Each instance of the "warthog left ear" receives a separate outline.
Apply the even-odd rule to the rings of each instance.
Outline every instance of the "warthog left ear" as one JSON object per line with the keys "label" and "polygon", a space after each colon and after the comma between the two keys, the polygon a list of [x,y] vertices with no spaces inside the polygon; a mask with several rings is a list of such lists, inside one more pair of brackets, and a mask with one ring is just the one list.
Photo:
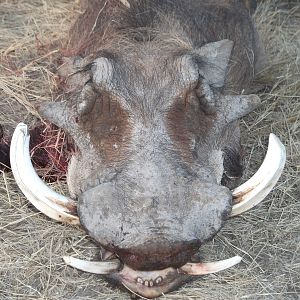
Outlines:
{"label": "warthog left ear", "polygon": [[67,129],[67,125],[70,120],[70,113],[69,108],[66,101],[61,101],[63,102],[45,102],[42,104],[38,106],[36,106],[36,108],[41,117],[60,127],[64,129]]}
{"label": "warthog left ear", "polygon": [[196,50],[196,55],[200,57],[201,61],[199,68],[199,73],[207,80],[208,84],[214,87],[222,87],[224,84],[228,63],[230,58],[233,46],[233,42],[227,39],[226,39],[216,42],[209,43],[200,48]]}

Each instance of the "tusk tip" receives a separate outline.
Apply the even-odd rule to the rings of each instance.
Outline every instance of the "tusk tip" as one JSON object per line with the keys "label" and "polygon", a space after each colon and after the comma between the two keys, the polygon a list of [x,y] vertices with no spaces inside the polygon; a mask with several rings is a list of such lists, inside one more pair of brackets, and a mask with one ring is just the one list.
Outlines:
{"label": "tusk tip", "polygon": [[270,133],[269,136],[269,144],[279,147],[283,147],[285,150],[285,148],[281,141],[274,133]]}
{"label": "tusk tip", "polygon": [[69,265],[71,264],[71,257],[69,256],[63,256],[63,259],[66,264]]}
{"label": "tusk tip", "polygon": [[228,264],[232,264],[230,265],[233,266],[240,263],[242,261],[242,257],[238,256],[235,256],[233,257],[228,260]]}
{"label": "tusk tip", "polygon": [[234,266],[241,262],[242,258],[240,256],[236,256],[231,258],[220,261],[204,263],[188,263],[182,267],[181,266],[181,271],[188,275],[205,275],[219,272],[225,270]]}
{"label": "tusk tip", "polygon": [[22,123],[18,123],[17,127],[16,125],[16,130],[19,131],[21,131],[24,135],[28,135],[28,126],[24,123],[20,122]]}
{"label": "tusk tip", "polygon": [[281,143],[279,139],[274,133],[270,133],[269,136],[269,140],[272,141],[276,141]]}

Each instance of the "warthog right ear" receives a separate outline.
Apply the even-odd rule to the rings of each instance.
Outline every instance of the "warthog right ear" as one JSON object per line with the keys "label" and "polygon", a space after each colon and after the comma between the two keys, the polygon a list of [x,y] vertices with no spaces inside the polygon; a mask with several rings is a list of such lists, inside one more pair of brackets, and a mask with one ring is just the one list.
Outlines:
{"label": "warthog right ear", "polygon": [[[89,137],[78,124],[78,119],[81,117],[79,113],[84,114],[86,110],[88,110],[90,104],[84,103],[79,103],[71,104],[66,101],[60,102],[45,102],[39,107],[37,109],[41,117],[63,129],[69,133],[74,140],[81,152],[86,152],[90,148],[91,142]],[[80,113],[77,111],[80,110]]]}
{"label": "warthog right ear", "polygon": [[196,50],[196,55],[200,57],[201,61],[199,68],[199,73],[207,80],[208,84],[214,87],[222,87],[224,84],[228,63],[230,58],[233,46],[233,42],[227,39],[226,39],[216,42],[209,43],[200,48]]}

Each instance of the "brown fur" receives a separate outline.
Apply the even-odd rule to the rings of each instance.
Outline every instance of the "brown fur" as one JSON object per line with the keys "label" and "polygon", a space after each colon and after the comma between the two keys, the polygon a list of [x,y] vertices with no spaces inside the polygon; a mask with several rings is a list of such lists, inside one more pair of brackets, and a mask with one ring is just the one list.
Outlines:
{"label": "brown fur", "polygon": [[182,156],[187,161],[192,162],[199,157],[193,147],[199,135],[204,137],[212,129],[215,119],[215,115],[212,111],[208,116],[204,110],[205,108],[204,102],[199,105],[194,89],[188,88],[177,100],[172,106],[168,113],[168,122],[167,124],[170,135],[176,144],[176,148],[180,150]]}
{"label": "brown fur", "polygon": [[121,25],[116,22],[119,14],[126,8],[119,0],[107,0],[103,1],[92,0],[88,1],[82,1],[83,13],[79,15],[69,34],[69,38],[66,49],[67,56],[87,56],[100,50],[102,45],[109,45],[111,40],[117,35],[116,27]]}
{"label": "brown fur", "polygon": [[120,162],[125,158],[126,144],[129,139],[130,133],[130,127],[127,113],[120,107],[116,96],[114,97],[108,93],[104,93],[96,100],[92,111],[80,118],[80,125],[85,133],[90,135],[91,141],[100,153],[103,160],[108,165],[112,162]]}

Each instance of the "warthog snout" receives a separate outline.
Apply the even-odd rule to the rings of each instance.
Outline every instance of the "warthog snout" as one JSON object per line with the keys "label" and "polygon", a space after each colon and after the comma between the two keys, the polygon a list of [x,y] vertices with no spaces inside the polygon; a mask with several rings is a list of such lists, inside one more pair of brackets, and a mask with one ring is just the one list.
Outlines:
{"label": "warthog snout", "polygon": [[134,269],[143,270],[149,270],[162,269],[168,267],[179,267],[186,263],[197,250],[203,242],[211,238],[221,227],[231,210],[232,194],[226,187],[209,182],[212,178],[202,170],[202,178],[193,176],[183,169],[178,167],[178,175],[174,170],[161,155],[156,154],[156,158],[160,157],[158,164],[150,160],[144,162],[138,161],[138,157],[127,165],[120,173],[116,174],[110,182],[105,182],[89,188],[79,198],[79,215],[82,224],[93,238],[108,250],[118,255],[122,261]]}

